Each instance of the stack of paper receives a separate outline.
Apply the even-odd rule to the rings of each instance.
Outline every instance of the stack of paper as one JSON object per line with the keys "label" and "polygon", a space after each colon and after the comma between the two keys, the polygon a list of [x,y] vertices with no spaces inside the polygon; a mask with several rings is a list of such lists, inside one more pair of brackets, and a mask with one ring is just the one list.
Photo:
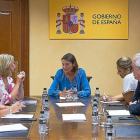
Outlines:
{"label": "stack of paper", "polygon": [[26,130],[27,130],[29,129],[21,124],[13,124],[11,125],[1,125],[0,128],[0,132],[13,131]]}
{"label": "stack of paper", "polygon": [[102,103],[117,103],[121,101],[109,101],[107,102],[103,101],[99,101]]}
{"label": "stack of paper", "polygon": [[63,121],[73,122],[77,122],[86,121],[86,118],[84,114],[62,114],[62,117]]}
{"label": "stack of paper", "polygon": [[105,110],[107,111],[109,115],[113,116],[118,115],[130,115],[129,111],[127,110]]}
{"label": "stack of paper", "polygon": [[[23,101],[26,105],[29,104],[36,104],[37,102],[37,100],[23,100]],[[19,101],[17,101],[12,102],[15,103]]]}
{"label": "stack of paper", "polygon": [[74,106],[85,106],[83,103],[79,102],[72,102],[68,103],[56,103],[59,107],[63,107]]}
{"label": "stack of paper", "polygon": [[10,114],[6,115],[0,118],[33,118],[34,114]]}
{"label": "stack of paper", "polygon": [[[61,99],[67,99],[63,96],[58,97]],[[80,99],[78,97],[74,99]]]}

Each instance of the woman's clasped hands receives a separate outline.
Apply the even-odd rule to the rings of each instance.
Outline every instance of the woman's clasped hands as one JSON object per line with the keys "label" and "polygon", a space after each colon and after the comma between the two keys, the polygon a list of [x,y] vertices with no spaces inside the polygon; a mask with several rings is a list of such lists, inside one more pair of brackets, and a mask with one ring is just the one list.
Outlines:
{"label": "woman's clasped hands", "polygon": [[23,101],[19,101],[14,104],[10,106],[10,107],[12,111],[12,113],[14,113],[22,111],[22,108],[25,107],[27,106],[25,106]]}
{"label": "woman's clasped hands", "polygon": [[62,92],[60,92],[60,96],[64,96],[65,98],[66,94],[68,96],[73,96],[73,89],[71,87],[71,89],[66,91],[66,86]]}
{"label": "woman's clasped hands", "polygon": [[17,78],[16,83],[20,84],[19,85],[23,84],[23,82],[25,79],[26,75],[24,71],[20,72],[17,73]]}

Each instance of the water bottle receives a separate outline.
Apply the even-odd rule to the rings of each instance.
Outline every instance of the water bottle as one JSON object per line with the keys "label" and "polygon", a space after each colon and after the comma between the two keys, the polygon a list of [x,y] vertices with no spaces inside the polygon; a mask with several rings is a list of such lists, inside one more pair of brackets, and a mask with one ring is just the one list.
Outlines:
{"label": "water bottle", "polygon": [[98,125],[92,125],[92,140],[97,140],[98,138]]}
{"label": "water bottle", "polygon": [[96,98],[93,98],[92,105],[93,107],[96,103],[98,107],[98,103]]}
{"label": "water bottle", "polygon": [[45,88],[43,89],[42,98],[42,104],[46,103],[45,102],[45,99],[49,99],[48,98],[47,88]]}
{"label": "water bottle", "polygon": [[76,86],[74,86],[73,91],[73,100],[77,99],[78,98],[78,94]]}
{"label": "water bottle", "polygon": [[49,119],[50,114],[49,113],[50,108],[49,104],[48,99],[45,99],[45,102],[43,106],[44,114],[45,118],[48,119]]}
{"label": "water bottle", "polygon": [[107,117],[106,124],[106,137],[108,137],[108,133],[112,133],[113,134],[112,138],[115,134],[115,132],[113,128],[113,123],[111,118],[112,117],[108,115]]}
{"label": "water bottle", "polygon": [[95,93],[95,97],[97,100],[99,104],[100,102],[100,93],[99,88],[96,88]]}
{"label": "water bottle", "polygon": [[98,108],[96,103],[93,107],[92,105],[92,124],[94,125],[98,125]]}
{"label": "water bottle", "polygon": [[106,122],[106,126],[107,128],[113,126],[113,122],[112,121],[111,116],[108,115],[107,118]]}
{"label": "water bottle", "polygon": [[106,140],[116,140],[113,138],[113,134],[110,132],[111,133],[107,133]]}
{"label": "water bottle", "polygon": [[39,119],[39,133],[42,134],[46,133],[46,119],[44,115],[44,111],[39,112],[41,113]]}

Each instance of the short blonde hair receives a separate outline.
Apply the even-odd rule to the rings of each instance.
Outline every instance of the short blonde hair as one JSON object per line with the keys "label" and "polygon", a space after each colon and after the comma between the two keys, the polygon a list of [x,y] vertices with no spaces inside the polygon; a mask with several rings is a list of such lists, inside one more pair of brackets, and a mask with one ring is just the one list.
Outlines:
{"label": "short blonde hair", "polygon": [[0,75],[3,76],[11,76],[12,74],[10,67],[10,64],[14,61],[14,57],[12,55],[6,54],[1,54],[0,57]]}
{"label": "short blonde hair", "polygon": [[120,59],[118,59],[116,63],[118,67],[119,66],[121,68],[125,69],[130,68],[128,69],[132,70],[132,61],[129,57],[125,56],[121,57]]}

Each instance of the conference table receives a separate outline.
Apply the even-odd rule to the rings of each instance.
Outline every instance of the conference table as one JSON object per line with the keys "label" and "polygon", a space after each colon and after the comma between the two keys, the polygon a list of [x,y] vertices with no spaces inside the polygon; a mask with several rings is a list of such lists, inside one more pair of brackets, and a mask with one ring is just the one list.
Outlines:
{"label": "conference table", "polygon": [[[23,100],[37,100],[37,104],[35,105],[27,105],[27,107],[21,112],[17,114],[34,114],[34,118],[37,118],[37,121],[30,121],[20,122],[19,119],[1,119],[1,125],[20,123],[29,128],[27,133],[26,136],[24,135],[19,131],[16,132],[0,133],[0,139],[16,140],[98,140],[105,140],[106,128],[101,126],[93,126],[92,123],[92,97],[79,98],[76,102],[80,102],[84,104],[86,106],[80,106],[74,107],[76,106],[66,107],[60,107],[55,103],[60,103],[67,102],[67,101],[59,99],[58,97],[49,97],[50,111],[49,126],[49,130],[45,133],[47,134],[39,134],[38,129],[38,119],[40,115],[40,111],[42,110],[42,100],[41,96],[30,96],[32,97],[27,97]],[[140,128],[140,122],[138,118],[138,117],[131,115],[136,119],[134,120],[126,120],[122,121],[118,119],[118,116],[112,117],[113,123],[114,128],[119,131],[118,132],[118,137],[116,134],[116,139],[125,139],[129,140],[136,139],[140,139],[140,134],[137,135],[137,130],[135,130]],[[62,114],[78,114],[80,113],[85,114],[86,118],[86,121],[78,122],[64,122],[62,119]],[[109,107],[108,104],[101,104],[99,110],[100,113],[103,106],[106,110]],[[105,122],[106,120],[106,113],[104,116],[100,114],[100,121]],[[123,107],[127,109],[128,109],[127,105],[123,102]],[[131,131],[133,127],[134,129],[134,135]],[[119,134],[121,130],[123,130],[122,134]],[[118,108],[116,109],[120,109],[122,108]],[[129,131],[130,128],[130,132]]]}

